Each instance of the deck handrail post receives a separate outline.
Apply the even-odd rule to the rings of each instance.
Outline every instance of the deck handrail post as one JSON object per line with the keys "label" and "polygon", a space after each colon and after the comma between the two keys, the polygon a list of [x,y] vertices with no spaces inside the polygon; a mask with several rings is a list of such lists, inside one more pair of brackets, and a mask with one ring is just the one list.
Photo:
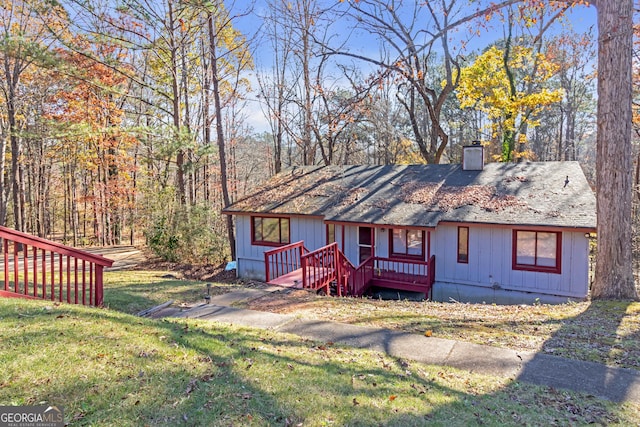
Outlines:
{"label": "deck handrail post", "polygon": [[4,289],[5,291],[9,291],[9,267],[8,240],[5,238],[3,238],[3,242],[4,262]]}
{"label": "deck handrail post", "polygon": [[301,243],[300,246],[296,249],[298,249],[298,257],[300,264],[301,268],[302,266],[302,261],[304,253],[303,245]]}
{"label": "deck handrail post", "polygon": [[265,267],[265,276],[266,282],[269,282],[270,280],[270,268],[269,263],[270,265],[269,258],[269,253],[267,252],[264,253]]}
{"label": "deck handrail post", "polygon": [[99,307],[103,307],[103,266],[96,264],[95,267],[95,276],[96,274],[95,283],[95,306]]}
{"label": "deck handrail post", "polygon": [[305,257],[301,257],[302,278],[302,285],[303,289],[308,287],[307,286],[307,258]]}

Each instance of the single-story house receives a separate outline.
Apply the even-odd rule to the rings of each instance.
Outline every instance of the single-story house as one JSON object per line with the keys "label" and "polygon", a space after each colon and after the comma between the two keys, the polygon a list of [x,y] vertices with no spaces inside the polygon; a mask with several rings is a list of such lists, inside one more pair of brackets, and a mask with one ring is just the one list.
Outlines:
{"label": "single-story house", "polygon": [[590,234],[596,231],[596,198],[578,162],[484,163],[482,146],[469,146],[464,149],[463,164],[421,165],[295,167],[274,176],[252,194],[224,209],[223,213],[236,216],[237,276],[282,284],[286,282],[331,293],[361,295],[373,286],[422,292],[434,300],[508,303],[559,302],[586,299],[589,287],[589,252]]}

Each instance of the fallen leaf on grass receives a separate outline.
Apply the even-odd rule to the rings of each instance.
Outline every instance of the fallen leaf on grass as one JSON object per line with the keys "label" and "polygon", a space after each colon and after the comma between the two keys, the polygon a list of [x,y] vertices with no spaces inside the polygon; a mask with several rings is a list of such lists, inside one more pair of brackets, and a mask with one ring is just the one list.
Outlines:
{"label": "fallen leaf on grass", "polygon": [[144,350],[139,352],[138,357],[145,358],[151,357],[157,353],[157,350],[154,349],[149,352],[144,351]]}
{"label": "fallen leaf on grass", "polygon": [[185,394],[189,395],[196,387],[198,379],[192,379],[188,384],[186,390],[185,389]]}
{"label": "fallen leaf on grass", "polygon": [[397,397],[396,395],[390,395],[389,398],[390,401],[394,401]]}

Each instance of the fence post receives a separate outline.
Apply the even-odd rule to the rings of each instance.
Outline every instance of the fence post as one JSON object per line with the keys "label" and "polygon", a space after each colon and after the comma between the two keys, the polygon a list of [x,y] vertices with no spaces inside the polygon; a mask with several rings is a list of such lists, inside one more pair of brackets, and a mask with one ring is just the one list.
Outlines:
{"label": "fence post", "polygon": [[101,265],[95,264],[96,279],[95,280],[95,306],[100,308],[103,304],[103,266]]}
{"label": "fence post", "polygon": [[269,255],[266,251],[264,254],[265,266],[265,281],[268,283],[270,280],[270,272],[269,259]]}

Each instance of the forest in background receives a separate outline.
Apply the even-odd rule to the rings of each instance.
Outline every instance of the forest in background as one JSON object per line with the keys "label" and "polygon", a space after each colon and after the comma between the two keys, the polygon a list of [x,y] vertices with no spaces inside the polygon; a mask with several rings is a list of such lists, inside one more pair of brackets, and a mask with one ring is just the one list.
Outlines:
{"label": "forest in background", "polygon": [[[490,2],[455,0],[429,2],[368,0],[353,1],[267,0],[248,6],[221,1],[129,0],[115,2],[2,0],[0,58],[2,65],[0,116],[0,224],[76,246],[146,243],[167,259],[216,263],[229,259],[233,249],[233,227],[219,211],[271,175],[291,165],[424,163],[459,162],[462,146],[478,140],[487,148],[490,161],[551,160],[579,160],[593,184],[595,175],[597,28],[573,26],[572,15],[582,2],[505,1],[500,9]],[[639,115],[634,113],[635,222],[640,202]],[[640,85],[640,73],[636,66],[633,80]]]}

